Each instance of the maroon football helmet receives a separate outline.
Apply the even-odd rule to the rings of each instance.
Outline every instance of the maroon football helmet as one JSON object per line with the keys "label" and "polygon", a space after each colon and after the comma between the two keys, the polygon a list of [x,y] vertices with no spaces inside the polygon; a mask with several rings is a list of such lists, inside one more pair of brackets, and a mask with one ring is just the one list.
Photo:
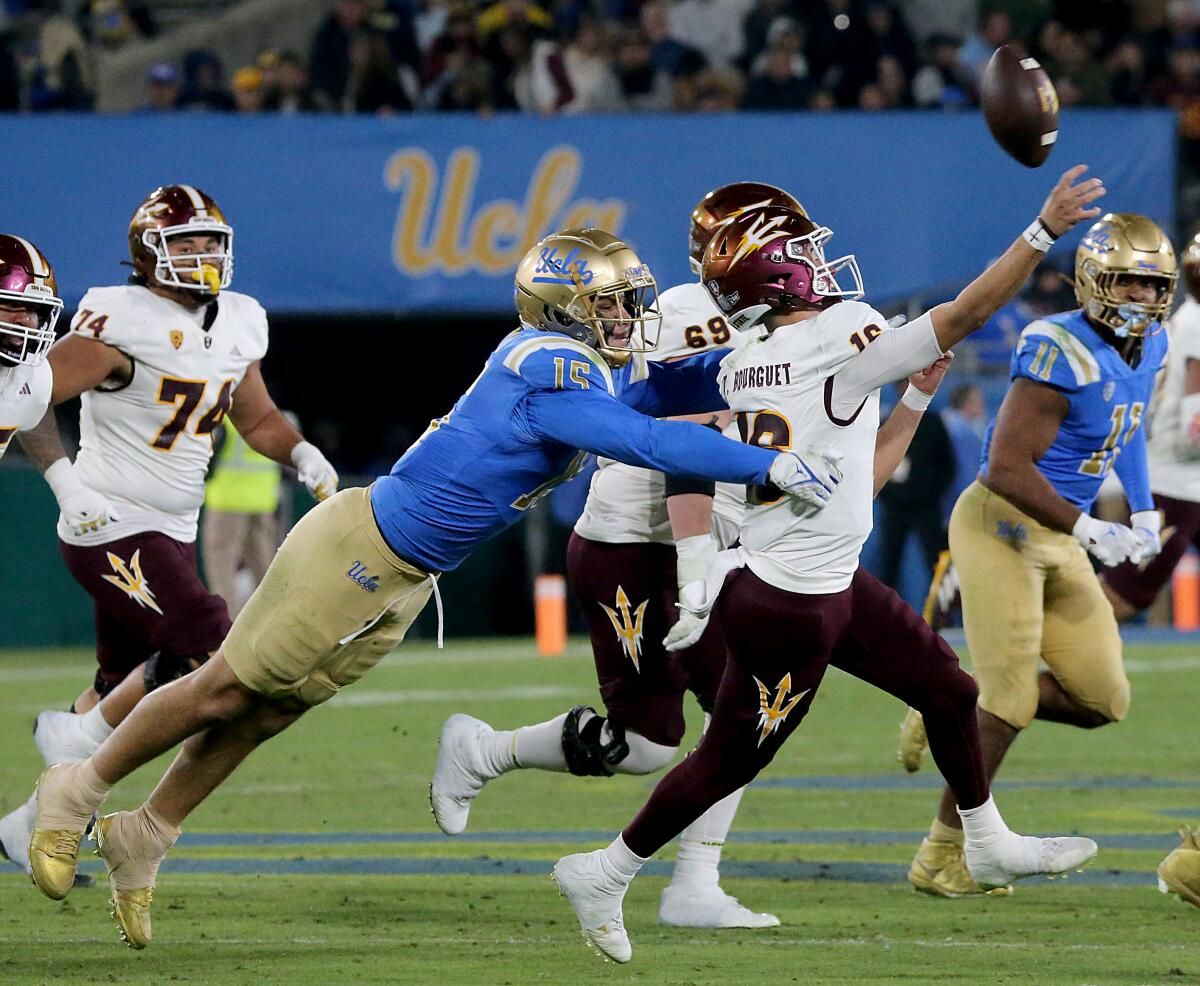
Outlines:
{"label": "maroon football helmet", "polygon": [[42,363],[55,338],[55,327],[64,304],[57,294],[57,285],[52,267],[38,248],[24,238],[8,234],[0,234],[0,306],[23,308],[37,316],[37,325],[31,326],[12,321],[12,316],[0,313],[0,365],[36,365]]}
{"label": "maroon football helmet", "polygon": [[807,215],[806,209],[792,196],[776,186],[759,182],[736,182],[721,186],[707,193],[692,211],[689,238],[689,262],[694,273],[700,274],[704,251],[716,227],[726,220],[749,209],[770,206],[781,206]]}
{"label": "maroon football helmet", "polygon": [[1189,293],[1194,300],[1200,301],[1200,232],[1197,232],[1185,247],[1182,258],[1183,275],[1187,285]]}
{"label": "maroon football helmet", "polygon": [[837,301],[861,297],[864,289],[856,258],[849,254],[829,263],[825,258],[824,245],[833,235],[829,228],[815,225],[806,215],[791,209],[776,207],[749,209],[720,224],[707,245],[702,262],[702,282],[733,328],[744,331],[755,325],[768,313],[783,314],[808,309],[821,309]]}
{"label": "maroon football helmet", "polygon": [[[134,268],[150,284],[215,295],[231,283],[233,274],[233,231],[214,199],[193,186],[180,184],[159,187],[139,205],[130,222],[128,234],[130,252]],[[223,244],[218,252],[172,256],[166,247],[171,237],[216,236]]]}

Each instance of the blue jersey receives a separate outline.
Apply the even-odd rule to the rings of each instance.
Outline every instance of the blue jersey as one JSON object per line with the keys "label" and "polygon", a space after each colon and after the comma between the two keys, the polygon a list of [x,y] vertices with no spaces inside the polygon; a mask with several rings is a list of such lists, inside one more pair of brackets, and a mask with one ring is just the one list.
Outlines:
{"label": "blue jersey", "polygon": [[429,571],[447,571],[456,567],[479,543],[520,518],[537,500],[581,470],[588,452],[664,472],[737,483],[761,484],[777,452],[729,441],[711,429],[688,423],[655,420],[661,416],[724,408],[715,378],[726,349],[670,363],[650,363],[637,354],[623,367],[614,370],[592,348],[559,334],[524,328],[509,334],[489,357],[482,372],[446,416],[436,419],[372,491],[375,518],[386,541],[399,555]]}
{"label": "blue jersey", "polygon": [[[1166,332],[1156,331],[1143,339],[1141,360],[1132,367],[1098,334],[1079,309],[1035,321],[1023,330],[1011,360],[1010,379],[1025,378],[1053,388],[1065,395],[1070,407],[1051,446],[1036,464],[1040,472],[1063,498],[1087,513],[1105,477],[1115,467],[1133,511],[1153,509],[1148,473],[1144,419],[1153,392],[1156,375],[1166,360],[1168,340]],[[982,451],[981,472],[986,479],[989,453],[995,420],[988,427]]]}

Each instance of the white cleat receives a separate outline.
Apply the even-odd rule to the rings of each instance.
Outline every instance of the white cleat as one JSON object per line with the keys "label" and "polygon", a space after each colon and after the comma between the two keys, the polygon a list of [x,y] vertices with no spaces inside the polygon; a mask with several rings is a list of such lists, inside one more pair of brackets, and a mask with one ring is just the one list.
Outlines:
{"label": "white cleat", "polygon": [[458,835],[465,831],[472,802],[490,778],[484,768],[480,747],[483,737],[495,732],[486,722],[464,714],[453,714],[445,723],[441,733],[435,771],[430,788],[430,800],[435,822],[446,835]]}
{"label": "white cleat", "polygon": [[622,903],[629,883],[621,883],[607,875],[602,864],[603,849],[583,854],[574,854],[561,858],[553,869],[553,877],[558,885],[560,894],[568,900],[574,910],[586,942],[608,959],[620,963],[629,962],[632,956],[632,947],[623,923]]}
{"label": "white cleat", "polygon": [[1006,886],[1019,879],[1039,874],[1054,875],[1077,869],[1093,858],[1099,849],[1097,843],[1090,839],[1081,837],[1036,838],[1010,832],[986,844],[977,844],[967,841],[964,846],[967,867],[974,881],[985,890]]}
{"label": "white cleat", "polygon": [[780,919],[773,914],[753,912],[718,886],[708,887],[698,890],[672,885],[665,887],[660,898],[658,917],[660,924],[672,926],[702,929],[758,929],[780,926]]}
{"label": "white cleat", "polygon": [[36,793],[23,804],[0,819],[0,855],[22,870],[26,875],[33,876],[29,858],[29,846],[36,817]]}
{"label": "white cleat", "polygon": [[53,766],[60,763],[77,762],[86,759],[98,748],[98,744],[84,734],[80,724],[83,717],[75,713],[58,711],[44,711],[38,715],[34,730],[34,740],[47,766]]}

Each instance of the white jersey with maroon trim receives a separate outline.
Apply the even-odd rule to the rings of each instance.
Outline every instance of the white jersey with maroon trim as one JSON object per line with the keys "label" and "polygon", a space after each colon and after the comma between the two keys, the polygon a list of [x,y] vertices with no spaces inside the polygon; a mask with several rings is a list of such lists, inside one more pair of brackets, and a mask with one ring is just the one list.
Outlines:
{"label": "white jersey with maroon trim", "polygon": [[1172,498],[1195,502],[1200,500],[1200,450],[1193,445],[1188,437],[1190,428],[1200,428],[1200,422],[1184,422],[1182,405],[1185,394],[1187,365],[1188,360],[1200,360],[1200,304],[1189,297],[1171,318],[1169,323],[1170,341],[1166,372],[1154,406],[1148,444],[1148,458],[1152,491]]}
{"label": "white jersey with maroon trim", "polygon": [[213,452],[213,431],[222,420],[249,366],[264,356],[268,343],[267,316],[256,300],[230,290],[220,293],[214,318],[208,306],[194,312],[137,285],[94,288],[83,297],[70,331],[115,347],[131,359],[134,373],[128,385],[89,391],[82,398],[80,450],[75,465],[82,483],[110,499],[121,519],[90,535],[75,537],[60,517],[59,536],[73,544],[99,544],[146,531],[158,531],[184,543],[195,540],[207,469]]}
{"label": "white jersey with maroon trim", "polygon": [[[583,513],[574,527],[577,534],[590,540],[606,543],[673,543],[666,504],[665,479],[663,473],[599,458]],[[662,319],[658,347],[648,358],[657,361],[700,353],[733,345],[739,341],[701,283],[688,283],[665,290],[659,300]],[[729,545],[722,540],[738,527],[745,489],[737,484],[718,484],[718,493],[714,500],[713,528],[723,548]]]}
{"label": "white jersey with maroon trim", "polygon": [[841,302],[802,322],[784,326],[737,349],[722,363],[720,384],[744,442],[777,449],[806,448],[839,452],[844,478],[823,510],[805,517],[773,487],[751,488],[740,535],[746,565],[768,584],[800,594],[836,593],[848,587],[858,567],[861,549],[872,528],[873,468],[879,417],[879,386],[933,363],[940,354],[928,315],[893,330],[878,312],[861,302]]}
{"label": "white jersey with maroon trim", "polygon": [[21,365],[10,367],[0,367],[0,459],[4,455],[16,432],[32,429],[42,420],[49,404],[53,382],[53,375],[49,365],[44,362],[35,366]]}

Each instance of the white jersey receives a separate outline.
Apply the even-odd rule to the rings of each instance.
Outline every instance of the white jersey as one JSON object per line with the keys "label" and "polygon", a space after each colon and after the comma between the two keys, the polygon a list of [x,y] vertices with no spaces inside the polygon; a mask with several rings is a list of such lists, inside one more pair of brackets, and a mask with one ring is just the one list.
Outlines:
{"label": "white jersey", "polygon": [[49,365],[44,362],[34,366],[0,367],[0,459],[4,455],[16,432],[32,429],[42,420],[49,405],[53,382],[53,375]]}
{"label": "white jersey", "polygon": [[1154,407],[1148,447],[1148,458],[1152,490],[1172,498],[1200,502],[1200,451],[1188,438],[1188,422],[1183,420],[1182,404],[1185,393],[1185,379],[1188,360],[1200,360],[1200,304],[1189,297],[1169,321],[1170,345],[1166,373]]}
{"label": "white jersey", "polygon": [[934,362],[941,355],[928,314],[895,330],[868,304],[843,301],[802,322],[783,327],[739,347],[723,363],[719,382],[746,442],[781,449],[806,447],[840,452],[844,478],[825,507],[811,516],[800,516],[794,504],[771,487],[752,489],[740,536],[746,565],[759,577],[773,586],[801,594],[837,593],[848,587],[859,564],[860,551],[872,528],[873,468],[879,417],[879,387]]}
{"label": "white jersey", "polygon": [[[665,476],[659,472],[600,458],[583,512],[575,526],[576,533],[590,540],[606,543],[673,543],[666,503]],[[662,319],[658,347],[649,357],[655,362],[735,345],[734,333],[702,284],[695,282],[673,287],[662,293],[659,300]],[[721,483],[714,501],[713,529],[722,547],[730,545],[722,538],[735,537],[743,506],[745,490],[741,485]]]}
{"label": "white jersey", "polygon": [[89,535],[74,537],[60,516],[59,535],[73,544],[100,544],[145,531],[160,532],[182,542],[194,542],[207,469],[213,452],[213,431],[222,420],[248,367],[267,353],[268,335],[266,313],[253,298],[234,292],[221,292],[216,315],[206,332],[204,327],[208,308],[193,312],[138,285],[93,288],[82,298],[71,331],[115,347],[132,359],[134,376],[128,385],[89,391],[82,396],[80,448],[75,471],[83,483],[111,500],[120,519]]}

